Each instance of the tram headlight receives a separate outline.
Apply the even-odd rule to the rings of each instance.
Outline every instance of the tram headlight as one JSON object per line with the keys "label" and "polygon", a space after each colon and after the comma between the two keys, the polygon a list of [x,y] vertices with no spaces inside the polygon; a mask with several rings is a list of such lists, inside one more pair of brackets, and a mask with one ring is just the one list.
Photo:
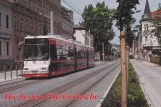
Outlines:
{"label": "tram headlight", "polygon": [[40,69],[43,71],[47,71],[49,69],[44,67]]}

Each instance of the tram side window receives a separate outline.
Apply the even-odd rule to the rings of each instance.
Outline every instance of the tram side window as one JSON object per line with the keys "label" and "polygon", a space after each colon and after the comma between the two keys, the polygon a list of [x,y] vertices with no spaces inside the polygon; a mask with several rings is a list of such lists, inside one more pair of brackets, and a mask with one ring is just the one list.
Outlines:
{"label": "tram side window", "polygon": [[84,50],[82,50],[82,59],[84,59]]}
{"label": "tram side window", "polygon": [[87,59],[87,51],[84,51],[85,55],[85,59]]}
{"label": "tram side window", "polygon": [[91,59],[92,58],[91,51],[89,51],[89,59]]}
{"label": "tram side window", "polygon": [[57,52],[58,60],[66,60],[67,58],[67,48],[64,46],[57,46]]}
{"label": "tram side window", "polygon": [[94,59],[94,52],[92,50],[92,59]]}
{"label": "tram side window", "polygon": [[70,46],[68,49],[68,58],[70,59],[74,59],[74,51]]}
{"label": "tram side window", "polygon": [[83,54],[83,59],[85,59],[85,52],[86,51],[82,50]]}
{"label": "tram side window", "polygon": [[88,59],[90,59],[90,51],[88,51]]}
{"label": "tram side window", "polygon": [[81,59],[81,52],[79,48],[77,51],[77,59]]}
{"label": "tram side window", "polygon": [[56,47],[55,45],[50,45],[50,49],[51,59],[53,60],[57,60],[57,56]]}

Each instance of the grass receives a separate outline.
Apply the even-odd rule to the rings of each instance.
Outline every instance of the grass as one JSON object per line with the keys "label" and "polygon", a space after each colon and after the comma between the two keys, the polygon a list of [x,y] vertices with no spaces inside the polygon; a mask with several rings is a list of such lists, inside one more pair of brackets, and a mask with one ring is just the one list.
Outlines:
{"label": "grass", "polygon": [[[133,67],[131,63],[130,62],[129,73],[128,85],[127,102],[127,107],[149,107],[144,95],[144,94],[140,86],[138,78],[136,72],[135,72]],[[111,89],[101,106],[102,107],[121,107],[121,73],[117,78]]]}

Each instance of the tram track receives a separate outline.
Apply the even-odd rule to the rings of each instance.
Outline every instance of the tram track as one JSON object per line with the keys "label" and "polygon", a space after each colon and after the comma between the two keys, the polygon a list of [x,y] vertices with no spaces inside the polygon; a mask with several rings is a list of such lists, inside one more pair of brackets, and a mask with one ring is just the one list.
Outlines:
{"label": "tram track", "polygon": [[[29,80],[24,79],[20,79],[20,80],[13,82],[5,84],[0,85],[0,94],[10,91],[24,87],[35,84],[40,83],[45,81],[47,80],[33,80],[29,79]],[[98,64],[96,67],[101,65],[101,64]],[[102,64],[102,67],[104,65],[107,63]]]}
{"label": "tram track", "polygon": [[[86,93],[90,90],[95,86],[101,82],[105,77],[119,66],[119,65],[115,67],[107,73],[102,77],[100,77],[97,81],[92,84],[87,88],[86,88],[78,94],[81,95],[82,95]],[[77,100],[72,100],[68,101],[61,106],[62,107],[70,107],[70,105],[71,105]]]}
{"label": "tram track", "polygon": [[[82,94],[86,92],[98,83],[110,73],[120,65],[121,64],[117,62],[114,64],[108,65],[108,66],[98,70],[83,77],[81,77],[75,80],[64,85],[52,90],[41,94],[43,96],[48,93],[55,93],[59,94],[65,92],[65,91],[70,89],[75,86],[80,84],[80,83],[84,82],[89,79],[106,70],[109,69],[109,72],[105,75],[96,81],[94,84],[90,85],[90,87],[79,94]],[[31,106],[29,107],[33,106],[31,107],[39,106],[43,103],[47,101],[47,99],[44,99],[40,100],[28,100],[18,104],[12,107],[27,107]],[[74,100],[71,101],[64,104],[64,107],[70,105],[72,103],[73,103]]]}
{"label": "tram track", "polygon": [[0,86],[0,94],[10,91],[21,88],[27,86],[39,83],[47,80],[24,80],[26,79],[12,83],[1,85]]}

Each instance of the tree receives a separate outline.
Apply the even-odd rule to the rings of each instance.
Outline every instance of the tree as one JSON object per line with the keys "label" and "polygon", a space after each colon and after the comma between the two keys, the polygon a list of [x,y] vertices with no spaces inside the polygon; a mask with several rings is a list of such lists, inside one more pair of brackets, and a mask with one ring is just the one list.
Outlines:
{"label": "tree", "polygon": [[161,3],[159,3],[158,6],[158,10],[161,9]]}
{"label": "tree", "polygon": [[133,25],[129,24],[125,26],[127,27],[125,29],[126,33],[126,42],[129,47],[132,48],[133,44],[133,41],[135,36],[134,35],[134,31],[132,30],[132,26]]}
{"label": "tree", "polygon": [[90,30],[90,31],[94,37],[94,44],[95,52],[96,52],[100,51],[102,54],[102,45],[103,41],[105,44],[105,48],[109,43],[109,41],[113,39],[115,35],[114,31],[112,27],[113,23],[113,11],[114,11],[113,9],[109,9],[108,6],[105,5],[105,2],[101,2],[103,3],[97,3],[96,7],[92,7],[94,6],[91,4],[85,7],[84,11],[82,15],[84,20],[81,25],[82,25],[88,29],[86,30]]}
{"label": "tree", "polygon": [[139,4],[139,0],[117,0],[117,1],[119,4],[115,12],[114,18],[116,19],[116,25],[120,31],[120,32],[124,30],[126,30],[127,38],[126,40],[127,44],[131,46],[132,40],[133,42],[133,37],[131,36],[135,36],[131,33],[133,33],[131,29],[132,26],[131,26],[135,21],[135,17],[134,19],[132,15],[136,12],[133,11],[136,10],[136,5]]}

